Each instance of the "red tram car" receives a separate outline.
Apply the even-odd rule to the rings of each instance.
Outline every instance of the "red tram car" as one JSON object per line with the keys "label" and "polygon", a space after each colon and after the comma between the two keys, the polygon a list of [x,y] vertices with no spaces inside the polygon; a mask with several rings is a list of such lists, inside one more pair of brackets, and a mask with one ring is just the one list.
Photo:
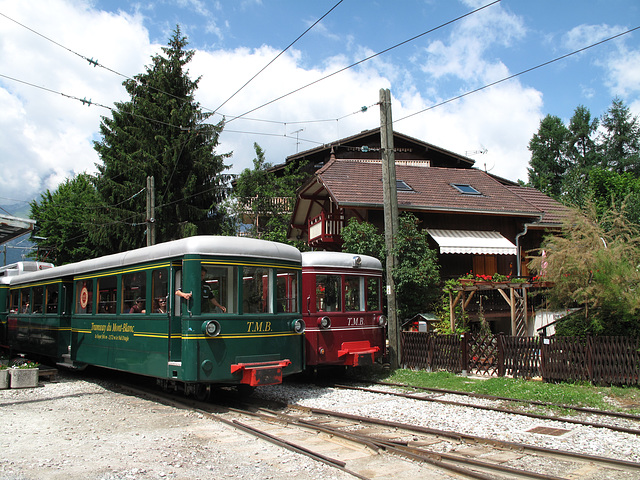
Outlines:
{"label": "red tram car", "polygon": [[380,261],[370,256],[336,252],[302,252],[303,315],[306,325],[306,364],[309,369],[326,366],[359,366],[370,365],[385,354],[386,346],[386,330],[387,320],[382,311],[382,266]]}

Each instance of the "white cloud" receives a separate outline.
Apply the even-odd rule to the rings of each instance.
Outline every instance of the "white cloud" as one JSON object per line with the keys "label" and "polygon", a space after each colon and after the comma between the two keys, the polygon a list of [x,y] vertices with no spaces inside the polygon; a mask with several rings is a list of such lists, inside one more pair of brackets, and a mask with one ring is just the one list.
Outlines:
{"label": "white cloud", "polygon": [[617,54],[613,55],[606,61],[606,65],[608,76],[607,84],[610,88],[613,95],[623,97],[623,98],[633,94],[636,95],[640,92],[640,49],[633,51],[621,51]]}
{"label": "white cloud", "polygon": [[126,93],[121,85],[124,78],[102,68],[93,66],[79,55],[92,59],[118,72],[131,76],[141,71],[155,48],[149,44],[147,32],[140,24],[140,18],[122,13],[115,15],[95,10],[85,3],[54,0],[43,2],[17,2],[2,0],[0,10],[8,17],[36,31],[39,35],[4,17],[0,17],[2,35],[0,43],[0,56],[3,60],[3,74],[44,89],[0,77],[0,97],[3,107],[0,134],[0,163],[3,169],[0,188],[4,197],[29,200],[45,188],[55,188],[61,179],[93,168],[98,159],[92,144],[98,130],[101,115],[109,115],[110,111],[94,105],[90,107],[70,97],[89,100],[108,106],[115,101],[126,99]]}
{"label": "white cloud", "polygon": [[563,36],[562,43],[568,52],[580,49],[620,33],[625,30],[625,27],[604,25],[591,25],[583,24],[573,28]]}
{"label": "white cloud", "polygon": [[[217,153],[232,152],[233,173],[252,166],[254,141],[265,149],[269,163],[282,163],[287,156],[380,125],[377,105],[361,113],[360,108],[378,103],[380,88],[392,88],[394,120],[429,107],[443,99],[423,86],[427,75],[453,76],[476,86],[509,73],[500,60],[486,58],[490,45],[505,44],[521,36],[525,30],[518,19],[499,8],[492,7],[451,34],[447,43],[432,42],[425,66],[425,78],[418,78],[392,56],[380,57],[311,86],[247,115],[268,122],[240,119],[227,123]],[[94,105],[88,107],[75,100],[0,78],[0,101],[4,110],[0,120],[0,163],[5,173],[0,179],[0,196],[29,200],[46,188],[53,189],[66,178],[81,171],[93,171],[98,158],[91,142],[99,138],[100,115],[109,116],[111,112]],[[462,154],[485,146],[489,152],[480,158],[474,157],[481,169],[485,160],[491,172],[512,179],[525,178],[529,154],[526,147],[541,118],[541,93],[513,80],[397,123],[395,130]],[[45,0],[29,2],[0,1],[0,11],[77,52],[130,77],[142,72],[162,47],[151,43],[141,15],[110,14],[93,9],[88,1]],[[97,66],[0,17],[0,58],[4,59],[2,73],[63,93],[109,106],[129,98],[121,85],[123,78]],[[372,53],[366,46],[354,44],[345,55],[330,57],[314,68],[305,67],[303,53],[291,48],[220,110],[230,119],[325,76]],[[266,45],[259,48],[239,48],[232,50],[198,50],[189,67],[191,78],[202,77],[196,98],[205,109],[215,109],[281,51]],[[495,36],[496,24],[509,30],[502,37]]]}

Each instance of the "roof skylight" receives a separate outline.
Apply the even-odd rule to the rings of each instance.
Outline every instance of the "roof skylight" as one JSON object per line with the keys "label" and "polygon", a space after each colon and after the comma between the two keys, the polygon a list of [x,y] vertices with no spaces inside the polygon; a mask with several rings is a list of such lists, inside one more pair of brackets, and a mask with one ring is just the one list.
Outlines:
{"label": "roof skylight", "polygon": [[396,180],[396,190],[398,191],[402,191],[409,192],[414,191],[413,188],[408,185],[405,181],[401,180]]}
{"label": "roof skylight", "polygon": [[464,194],[471,195],[481,195],[481,193],[469,184],[462,184],[452,183],[454,184],[450,184],[460,192]]}

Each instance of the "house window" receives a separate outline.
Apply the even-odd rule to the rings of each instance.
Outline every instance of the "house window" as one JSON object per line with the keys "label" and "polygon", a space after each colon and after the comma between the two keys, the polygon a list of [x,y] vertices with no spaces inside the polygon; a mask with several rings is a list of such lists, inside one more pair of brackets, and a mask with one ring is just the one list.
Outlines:
{"label": "house window", "polygon": [[464,194],[471,195],[481,195],[481,193],[473,187],[468,184],[457,184],[453,183],[455,184],[450,184],[460,192]]}

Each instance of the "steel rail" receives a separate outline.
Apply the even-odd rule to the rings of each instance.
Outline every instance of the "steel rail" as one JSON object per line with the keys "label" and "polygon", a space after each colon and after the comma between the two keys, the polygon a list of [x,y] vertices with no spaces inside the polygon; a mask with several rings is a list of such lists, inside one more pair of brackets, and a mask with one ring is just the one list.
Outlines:
{"label": "steel rail", "polygon": [[[344,432],[338,428],[328,427],[312,421],[302,419],[295,416],[259,407],[257,411],[264,411],[270,415],[266,419],[276,418],[284,423],[308,428],[364,445],[376,451],[383,449],[388,452],[413,460],[422,462],[479,480],[495,480],[495,471],[508,474],[510,478],[519,477],[540,480],[565,480],[560,477],[551,476],[467,458],[459,455],[431,452],[404,444],[351,432]],[[453,464],[455,463],[470,465],[493,473],[488,475]],[[248,413],[252,415],[259,415],[264,419],[258,412],[247,412],[241,409],[240,413]]]}
{"label": "steel rail", "polygon": [[[361,442],[372,442],[377,446],[384,449],[389,452],[415,460],[431,464],[438,467],[466,475],[472,475],[474,478],[495,480],[495,471],[508,474],[510,478],[518,477],[542,480],[565,480],[561,477],[557,477],[523,470],[473,459],[449,453],[439,452],[432,452],[405,444],[360,435],[356,433],[349,433],[349,437],[357,439],[362,438]],[[489,476],[452,465],[452,463],[461,463],[492,472]],[[336,435],[342,433],[338,430],[318,425],[311,421],[300,420],[301,423],[312,425],[316,428],[325,430],[329,433]]]}
{"label": "steel rail", "polygon": [[588,461],[605,465],[616,466],[640,471],[640,463],[618,459],[554,449],[514,442],[510,442],[455,432],[390,421],[315,408],[290,405],[289,408],[307,411],[316,414],[321,414],[366,423],[386,426],[424,434],[441,436],[471,443],[492,445],[514,450],[536,452],[560,458],[578,459],[584,461]]}
{"label": "steel rail", "polygon": [[[225,411],[214,412],[210,411],[217,406],[215,405],[187,398],[181,399],[176,399],[173,395],[168,392],[160,392],[152,391],[146,388],[136,387],[129,385],[124,386],[120,385],[125,389],[136,395],[142,395],[156,399],[161,402],[179,408],[187,408],[206,417],[220,422],[233,428],[241,430],[248,434],[262,439],[275,445],[306,456],[314,460],[319,461],[333,467],[341,470],[361,480],[372,480],[372,479],[346,468],[346,463],[340,460],[329,457],[296,444],[279,438],[236,420],[227,420],[219,415]],[[225,410],[256,416],[251,412],[224,406]]]}
{"label": "steel rail", "polygon": [[[254,417],[263,421],[289,424],[339,437],[364,446],[376,452],[382,449],[391,454],[431,465],[438,468],[477,480],[496,480],[496,472],[508,474],[510,478],[525,478],[539,480],[563,480],[558,478],[480,461],[450,454],[433,453],[388,441],[383,440],[316,424],[290,415],[261,407],[257,407],[258,412],[248,410],[252,405],[242,408],[224,406],[224,411],[212,412],[211,410],[218,406],[191,399],[177,399],[169,393],[151,391],[141,387],[126,386],[127,390],[136,394],[154,398],[165,403],[181,408],[186,407],[202,415],[276,445],[339,469],[361,480],[373,480],[346,467],[346,463],[319,453],[300,445],[293,443],[235,419],[230,421],[219,414],[230,412]],[[482,473],[457,464],[469,465],[492,473]]]}
{"label": "steel rail", "polygon": [[588,407],[584,407],[533,400],[527,400],[482,394],[430,387],[424,387],[398,383],[366,380],[362,380],[361,383],[367,383],[380,385],[401,387],[434,392],[435,393],[441,393],[493,400],[507,401],[519,403],[527,403],[532,405],[561,408],[597,415],[616,417],[640,421],[640,415],[630,414],[630,413],[602,410]]}
{"label": "steel rail", "polygon": [[334,384],[333,387],[336,388],[391,395],[415,400],[439,403],[449,405],[468,407],[483,410],[524,416],[544,420],[550,420],[598,428],[606,428],[610,430],[629,434],[640,435],[640,430],[636,429],[580,420],[563,417],[551,416],[527,412],[516,411],[501,407],[497,407],[460,402],[427,397],[422,397],[412,394],[393,392],[339,384]]}

